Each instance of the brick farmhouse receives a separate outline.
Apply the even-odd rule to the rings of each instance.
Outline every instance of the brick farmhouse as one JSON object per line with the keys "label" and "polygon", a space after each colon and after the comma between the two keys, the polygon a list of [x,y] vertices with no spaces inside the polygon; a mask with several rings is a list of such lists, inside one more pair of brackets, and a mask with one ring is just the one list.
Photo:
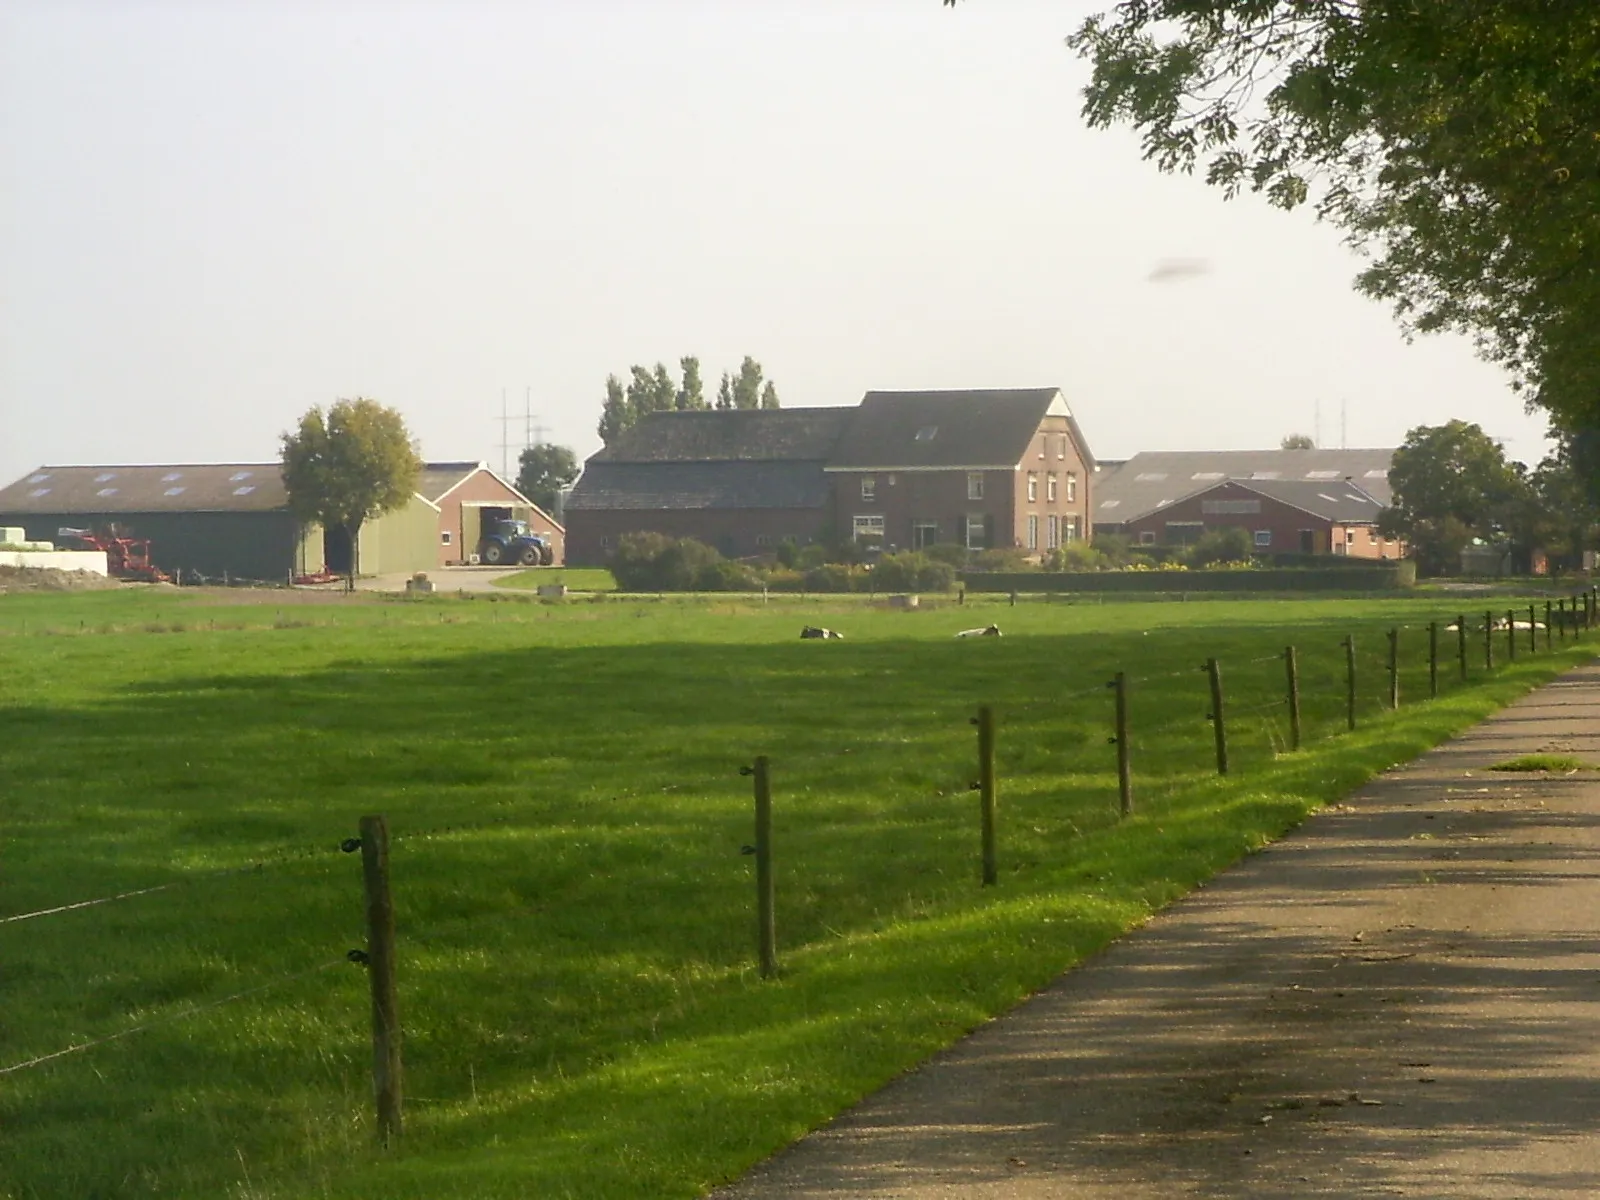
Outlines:
{"label": "brick farmhouse", "polygon": [[1058,388],[969,391],[868,392],[858,407],[664,413],[649,414],[589,460],[566,505],[568,560],[575,564],[601,564],[623,534],[646,531],[703,540],[731,558],[762,554],[782,541],[873,544],[888,549],[923,548],[942,541],[975,548],[1018,547],[1035,556],[1086,535],[1094,460]]}

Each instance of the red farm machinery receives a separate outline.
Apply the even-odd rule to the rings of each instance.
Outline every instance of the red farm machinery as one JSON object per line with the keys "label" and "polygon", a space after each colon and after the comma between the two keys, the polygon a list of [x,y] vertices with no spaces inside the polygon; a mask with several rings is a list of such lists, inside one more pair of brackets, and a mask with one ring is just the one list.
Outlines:
{"label": "red farm machinery", "polygon": [[128,537],[114,526],[94,531],[61,527],[57,533],[58,539],[74,541],[83,549],[104,551],[107,558],[107,568],[110,575],[119,579],[148,582],[170,582],[170,577],[150,561],[150,540]]}

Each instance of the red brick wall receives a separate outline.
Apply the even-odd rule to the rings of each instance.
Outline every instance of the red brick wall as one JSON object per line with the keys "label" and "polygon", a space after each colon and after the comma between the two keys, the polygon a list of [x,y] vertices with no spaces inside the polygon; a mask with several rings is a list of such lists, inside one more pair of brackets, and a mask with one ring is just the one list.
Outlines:
{"label": "red brick wall", "polygon": [[[439,517],[439,566],[463,563],[475,551],[478,532],[477,513],[462,510],[475,502],[521,508],[524,503],[515,492],[486,470],[478,470],[438,502],[441,509]],[[565,563],[565,534],[551,519],[535,510],[528,514],[529,528],[552,540],[555,564]],[[445,544],[443,534],[450,533],[450,544]]]}
{"label": "red brick wall", "polygon": [[691,537],[718,549],[725,557],[742,558],[771,553],[777,544],[789,537],[802,546],[822,539],[828,528],[827,514],[821,509],[708,509],[700,510],[612,511],[568,510],[566,545],[567,561],[574,566],[603,566],[613,553],[618,539],[626,533],[653,532],[676,538]]}
{"label": "red brick wall", "polygon": [[[1313,531],[1314,553],[1338,553],[1373,559],[1402,557],[1403,548],[1398,542],[1380,540],[1369,525],[1342,526],[1233,483],[1224,483],[1199,495],[1189,497],[1127,524],[1123,531],[1137,545],[1144,533],[1153,533],[1157,545],[1173,544],[1166,525],[1175,522],[1199,522],[1204,528],[1241,527],[1253,533],[1264,530],[1271,534],[1270,545],[1257,547],[1262,551],[1300,552],[1302,531]],[[1259,500],[1260,513],[1205,513],[1204,502],[1216,500]],[[1345,546],[1346,527],[1354,533],[1354,541]]]}

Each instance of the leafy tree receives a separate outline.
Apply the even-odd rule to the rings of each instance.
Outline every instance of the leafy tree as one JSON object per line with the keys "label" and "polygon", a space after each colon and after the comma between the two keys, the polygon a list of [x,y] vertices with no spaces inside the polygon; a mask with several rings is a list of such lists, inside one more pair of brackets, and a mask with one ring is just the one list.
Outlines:
{"label": "leafy tree", "polygon": [[734,409],[749,410],[761,407],[763,372],[761,365],[753,357],[746,355],[742,361],[738,373],[732,380],[732,399]]}
{"label": "leafy tree", "polygon": [[1581,453],[1571,439],[1566,439],[1532,471],[1528,481],[1533,504],[1532,528],[1527,533],[1527,544],[1546,549],[1553,567],[1581,568],[1583,551],[1596,548],[1600,525],[1600,505],[1590,481],[1596,477],[1581,465]]}
{"label": "leafy tree", "polygon": [[766,410],[778,410],[781,406],[774,384],[769,380],[763,386],[760,396],[760,408]]}
{"label": "leafy tree", "polygon": [[680,361],[683,383],[677,394],[677,409],[681,411],[699,411],[709,408],[704,396],[699,359],[694,356],[685,356]]}
{"label": "leafy tree", "polygon": [[365,521],[404,505],[416,488],[422,465],[400,412],[367,398],[338,399],[325,411],[316,405],[303,414],[296,430],[281,435],[282,471],[291,510],[301,522],[317,522],[351,547],[350,576],[355,575],[359,532]]}
{"label": "leafy tree", "polygon": [[523,449],[519,457],[519,472],[516,482],[516,488],[549,514],[555,512],[560,491],[578,477],[579,467],[574,451],[564,445],[540,444]]}
{"label": "leafy tree", "polygon": [[733,389],[733,382],[731,376],[725,371],[721,377],[718,390],[718,395],[715,407],[717,411],[730,411],[735,407]]}
{"label": "leafy tree", "polygon": [[621,434],[631,423],[626,394],[621,379],[614,374],[608,376],[606,382],[606,397],[597,431],[603,442],[608,444]]}
{"label": "leafy tree", "polygon": [[1281,450],[1307,450],[1316,448],[1315,441],[1308,435],[1296,433],[1284,437],[1279,445]]}
{"label": "leafy tree", "polygon": [[1600,425],[1600,82],[1600,5],[1519,0],[1125,0],[1108,13],[1088,19],[1068,41],[1093,63],[1083,111],[1092,127],[1128,122],[1141,131],[1145,156],[1165,171],[1203,172],[1230,196],[1253,190],[1284,209],[1310,203],[1371,258],[1356,282],[1364,293],[1391,303],[1407,335],[1449,329],[1466,332],[1568,433]]}
{"label": "leafy tree", "polygon": [[1249,530],[1238,526],[1221,526],[1206,530],[1195,544],[1189,548],[1185,556],[1190,566],[1203,567],[1226,563],[1247,563],[1253,561],[1254,549],[1252,536]]}
{"label": "leafy tree", "polygon": [[1403,445],[1395,453],[1389,473],[1394,505],[1380,514],[1380,532],[1407,540],[1421,570],[1431,574],[1447,574],[1459,569],[1459,551],[1475,537],[1489,542],[1510,540],[1527,548],[1529,488],[1520,465],[1507,462],[1503,449],[1476,424],[1455,420],[1440,426],[1419,426],[1410,430]]}

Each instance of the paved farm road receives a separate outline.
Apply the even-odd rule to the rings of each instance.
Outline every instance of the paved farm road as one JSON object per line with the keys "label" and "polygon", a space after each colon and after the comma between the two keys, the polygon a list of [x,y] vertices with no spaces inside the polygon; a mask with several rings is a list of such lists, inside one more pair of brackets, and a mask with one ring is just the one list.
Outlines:
{"label": "paved farm road", "polygon": [[865,1196],[925,1200],[1169,1200],[1176,1197],[1374,1196],[1507,1198],[1600,1196],[1600,773],[1557,777],[1492,774],[1483,768],[1512,754],[1557,749],[1600,762],[1600,664],[1574,672],[1414,763],[1392,772],[1172,908],[1030,1001],[720,1193],[719,1200],[857,1200]]}

